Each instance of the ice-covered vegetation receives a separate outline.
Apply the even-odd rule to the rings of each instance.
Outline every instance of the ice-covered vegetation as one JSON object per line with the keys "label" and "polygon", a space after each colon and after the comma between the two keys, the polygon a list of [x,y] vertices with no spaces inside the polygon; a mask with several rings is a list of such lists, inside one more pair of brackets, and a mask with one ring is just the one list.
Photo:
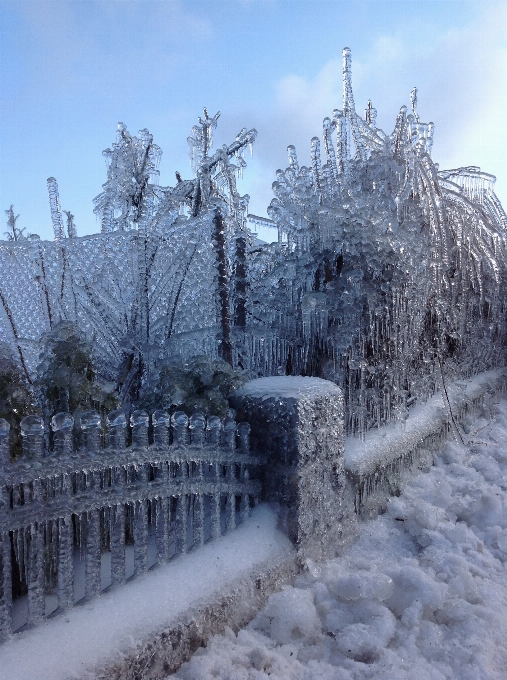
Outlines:
{"label": "ice-covered vegetation", "polygon": [[[219,359],[254,376],[285,374],[327,377],[343,387],[347,406],[346,432],[363,436],[367,429],[405,418],[409,407],[439,391],[446,379],[465,378],[504,363],[506,332],[506,216],[493,190],[495,178],[474,166],[442,171],[431,157],[435,125],[420,121],[416,88],[410,94],[411,107],[402,106],[389,135],[376,126],[376,111],[369,101],[363,118],[356,111],[352,89],[350,49],[343,49],[343,103],[323,123],[322,141],[312,138],[308,167],[300,165],[294,146],[289,146],[289,168],[277,171],[268,213],[279,235],[277,244],[255,246],[247,225],[248,196],[240,196],[235,181],[246,165],[243,155],[256,139],[256,130],[241,129],[233,142],[212,150],[219,115],[203,114],[188,139],[194,178],[184,180],[178,171],[173,188],[158,185],[161,150],[146,129],[133,136],[121,122],[113,145],[104,152],[108,177],[94,203],[102,232],[79,239],[69,210],[65,231],[55,178],[47,179],[55,242],[19,238],[13,208],[8,211],[9,241],[0,245],[0,325],[28,382],[34,380],[44,333],[52,332],[60,321],[73,322],[92,349],[97,377],[113,384],[119,404],[137,404],[158,386],[161,369],[206,355],[211,362]],[[253,224],[270,220],[249,216]]]}
{"label": "ice-covered vegetation", "polygon": [[278,227],[279,243],[274,253],[258,253],[252,292],[255,329],[266,337],[259,356],[276,355],[282,371],[326,377],[343,386],[348,406],[347,432],[363,434],[366,429],[406,417],[406,409],[417,400],[424,400],[440,388],[444,377],[466,377],[503,362],[506,331],[506,216],[493,191],[494,178],[474,167],[441,172],[431,157],[434,124],[421,122],[417,109],[417,90],[411,92],[411,111],[402,105],[391,135],[376,127],[376,111],[369,101],[363,118],[356,113],[352,92],[350,49],[343,49],[344,94],[342,107],[322,122],[326,164],[322,165],[319,138],[311,139],[311,167],[300,167],[294,147],[289,147],[289,168],[278,171],[273,187],[275,196],[267,211]]}

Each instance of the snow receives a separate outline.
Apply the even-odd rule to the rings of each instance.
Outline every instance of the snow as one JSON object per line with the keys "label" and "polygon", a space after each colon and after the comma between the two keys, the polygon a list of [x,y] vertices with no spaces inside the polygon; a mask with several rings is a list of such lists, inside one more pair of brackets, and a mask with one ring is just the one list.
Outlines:
{"label": "snow", "polygon": [[98,598],[47,621],[38,627],[18,634],[0,646],[0,680],[59,680],[88,677],[95,667],[108,664],[143,640],[157,634],[182,617],[192,606],[203,600],[212,601],[234,581],[245,576],[269,560],[289,556],[293,550],[288,538],[276,528],[276,515],[268,506],[261,505],[254,509],[251,516],[235,530],[187,555],[179,557],[168,564],[146,573],[124,586],[105,593]]}
{"label": "snow", "polygon": [[338,387],[327,380],[311,377],[287,376],[273,376],[260,378],[250,381],[235,392],[235,396],[248,396],[254,398],[266,399],[270,398],[279,399],[299,399],[303,397],[314,397],[332,394],[340,395],[341,391]]}
{"label": "snow", "polygon": [[262,680],[372,680],[501,680],[507,675],[507,400],[502,400],[493,422],[478,416],[464,423],[469,432],[467,445],[449,440],[435,457],[435,466],[413,478],[400,496],[391,500],[386,514],[360,524],[358,539],[339,558],[318,564],[307,560],[307,570],[281,592],[274,594],[252,623],[236,635],[229,629],[224,636],[214,636],[207,648],[201,650],[171,678],[182,680]]}

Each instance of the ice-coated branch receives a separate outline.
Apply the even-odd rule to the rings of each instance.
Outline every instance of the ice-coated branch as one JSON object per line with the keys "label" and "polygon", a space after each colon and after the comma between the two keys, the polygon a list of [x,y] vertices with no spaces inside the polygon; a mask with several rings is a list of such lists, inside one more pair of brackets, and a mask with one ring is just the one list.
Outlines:
{"label": "ice-coated branch", "polygon": [[56,180],[53,176],[47,179],[47,183],[51,215],[55,241],[59,241],[65,238],[60,206],[59,199],[58,185]]}

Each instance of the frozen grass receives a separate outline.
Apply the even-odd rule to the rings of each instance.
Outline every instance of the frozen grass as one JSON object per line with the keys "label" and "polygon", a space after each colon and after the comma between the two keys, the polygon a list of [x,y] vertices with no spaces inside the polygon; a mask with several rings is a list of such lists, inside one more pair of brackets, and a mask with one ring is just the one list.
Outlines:
{"label": "frozen grass", "polygon": [[206,649],[198,652],[173,678],[183,680],[350,680],[504,680],[507,676],[507,400],[501,401],[494,422],[478,417],[465,424],[469,438],[466,446],[449,441],[435,458],[434,468],[413,478],[400,496],[391,500],[386,514],[360,525],[359,539],[338,559],[318,564],[307,562],[308,569],[294,584],[271,596],[266,607],[245,630],[214,637]]}

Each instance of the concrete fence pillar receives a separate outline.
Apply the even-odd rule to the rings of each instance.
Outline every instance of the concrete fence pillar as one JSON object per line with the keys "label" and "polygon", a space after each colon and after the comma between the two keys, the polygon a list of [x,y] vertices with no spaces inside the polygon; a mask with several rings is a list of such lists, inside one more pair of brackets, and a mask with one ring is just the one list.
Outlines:
{"label": "concrete fence pillar", "polygon": [[247,383],[236,392],[231,402],[237,413],[238,420],[246,420],[251,424],[250,445],[252,455],[264,457],[266,461],[262,471],[263,500],[279,503],[281,525],[298,548],[300,557],[318,559],[334,556],[348,529],[353,509],[346,484],[343,463],[344,441],[344,406],[342,392],[334,383],[317,378],[284,376],[257,379]]}

